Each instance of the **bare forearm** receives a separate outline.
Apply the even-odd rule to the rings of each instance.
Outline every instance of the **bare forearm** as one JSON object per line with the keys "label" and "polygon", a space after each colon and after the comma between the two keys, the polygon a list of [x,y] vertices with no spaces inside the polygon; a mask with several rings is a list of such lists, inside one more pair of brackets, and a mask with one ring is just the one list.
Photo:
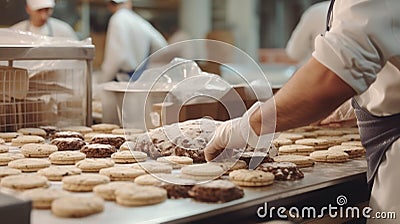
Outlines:
{"label": "bare forearm", "polygon": [[[355,94],[354,90],[342,80],[327,68],[312,58],[300,69],[294,75],[282,89],[274,96],[275,104],[272,100],[262,105],[262,115],[259,109],[251,116],[251,126],[256,133],[260,134],[262,126],[262,118],[266,121],[273,116],[276,109],[276,131],[281,131],[300,126],[309,124],[326,116],[346,100]],[[263,134],[272,131],[271,126],[265,127],[265,123],[262,132]]]}

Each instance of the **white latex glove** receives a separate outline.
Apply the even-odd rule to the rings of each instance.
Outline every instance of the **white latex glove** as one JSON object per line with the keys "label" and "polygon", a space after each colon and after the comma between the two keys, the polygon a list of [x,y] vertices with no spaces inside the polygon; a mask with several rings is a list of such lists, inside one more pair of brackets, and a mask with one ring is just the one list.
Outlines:
{"label": "white latex glove", "polygon": [[273,134],[258,136],[251,127],[249,121],[251,115],[260,107],[261,103],[257,101],[242,117],[226,121],[219,125],[215,132],[214,136],[204,150],[206,160],[210,161],[218,157],[221,153],[224,154],[223,151],[227,149],[238,149],[243,148],[248,145],[254,148],[269,148],[273,138]]}
{"label": "white latex glove", "polygon": [[335,127],[352,126],[356,125],[357,123],[356,117],[354,111],[354,110],[351,105],[351,100],[352,99],[348,100],[340,106],[326,118],[320,121],[320,125],[326,125]]}

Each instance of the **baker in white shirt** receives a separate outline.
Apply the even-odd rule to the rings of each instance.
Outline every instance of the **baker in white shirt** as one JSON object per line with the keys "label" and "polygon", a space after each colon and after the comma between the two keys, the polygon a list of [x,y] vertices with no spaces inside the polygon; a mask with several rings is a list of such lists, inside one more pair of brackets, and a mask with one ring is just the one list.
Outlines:
{"label": "baker in white shirt", "polygon": [[[373,210],[368,215],[374,216],[382,213],[376,212],[395,212],[397,218],[400,214],[400,195],[398,191],[400,187],[400,75],[400,0],[359,0],[355,1],[341,0],[332,1],[327,18],[327,30],[324,35],[318,36],[315,41],[315,49],[310,60],[305,63],[273,98],[261,104],[256,104],[240,118],[224,122],[217,129],[214,137],[205,150],[206,159],[210,161],[218,156],[226,147],[238,148],[248,144],[253,147],[261,144],[264,148],[271,138],[269,133],[278,132],[308,124],[324,117],[348,99],[353,97],[352,103],[356,113],[362,142],[367,151],[366,155],[368,164],[367,175],[367,180],[372,186],[370,206]],[[368,223],[398,223],[398,219],[379,219],[369,218]]]}
{"label": "baker in white shirt", "polygon": [[64,37],[76,40],[78,39],[76,34],[70,25],[58,19],[51,17],[55,4],[54,0],[27,0],[25,9],[28,15],[29,15],[29,19],[20,22],[10,27],[10,28],[29,32],[36,34],[49,36],[56,37]]}
{"label": "baker in white shirt", "polygon": [[325,32],[325,20],[328,10],[330,1],[323,1],[315,4],[306,9],[302,15],[298,23],[292,33],[288,41],[285,49],[286,53],[290,58],[300,62],[301,64],[306,62],[310,58],[312,53],[314,50],[314,42],[315,38]]}
{"label": "baker in white shirt", "polygon": [[131,10],[132,6],[130,0],[114,0],[109,1],[108,8],[113,14],[109,21],[106,39],[104,59],[101,67],[102,71],[97,78],[97,82],[101,83],[116,80],[116,74],[119,73],[126,74],[126,76],[130,76],[134,74],[134,79],[138,78],[140,71],[134,73],[140,64],[152,53],[163,47],[167,46],[167,42],[163,36],[147,21]]}

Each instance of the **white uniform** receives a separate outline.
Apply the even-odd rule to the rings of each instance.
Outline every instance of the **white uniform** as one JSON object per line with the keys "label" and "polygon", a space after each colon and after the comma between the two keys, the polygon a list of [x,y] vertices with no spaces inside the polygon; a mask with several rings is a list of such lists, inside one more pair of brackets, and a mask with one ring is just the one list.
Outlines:
{"label": "white uniform", "polygon": [[[323,36],[317,37],[315,42],[316,50],[313,55],[316,59],[334,72],[347,83],[359,94],[356,99],[360,106],[376,116],[386,116],[400,113],[400,25],[400,0],[336,0],[333,10],[333,23],[330,31]],[[374,212],[397,212],[396,216],[400,216],[400,195],[397,191],[400,187],[400,142],[398,138],[386,152],[384,159],[380,165],[374,180],[370,204]],[[389,220],[369,219],[369,223],[399,223],[396,219]]]}
{"label": "white uniform", "polygon": [[47,23],[40,27],[36,27],[31,24],[29,20],[25,20],[18,23],[10,27],[12,29],[26,31],[41,35],[57,37],[63,37],[70,38],[76,40],[77,40],[77,36],[76,34],[70,25],[58,19],[50,17],[47,21]]}
{"label": "white uniform", "polygon": [[304,62],[308,60],[315,48],[314,47],[315,38],[319,35],[325,32],[326,24],[326,19],[330,1],[323,2],[317,3],[308,8],[302,15],[299,22],[296,27],[293,31],[289,40],[286,46],[286,52],[289,57],[300,62]]}
{"label": "white uniform", "polygon": [[121,8],[111,17],[109,22],[106,40],[104,60],[102,66],[102,75],[97,79],[99,83],[111,81],[115,78],[116,73],[120,71],[129,72],[136,69],[138,65],[153,52],[167,45],[165,38],[147,21],[129,9]]}

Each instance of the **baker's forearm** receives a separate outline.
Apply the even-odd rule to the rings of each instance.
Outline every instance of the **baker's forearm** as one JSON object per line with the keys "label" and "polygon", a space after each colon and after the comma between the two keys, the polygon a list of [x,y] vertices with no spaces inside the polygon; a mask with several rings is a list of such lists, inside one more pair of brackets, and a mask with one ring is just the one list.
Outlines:
{"label": "baker's forearm", "polygon": [[[261,120],[264,119],[266,121],[273,119],[275,109],[276,111],[276,131],[281,131],[300,126],[309,124],[314,121],[318,120],[325,117],[351,96],[355,95],[355,91],[347,84],[327,68],[314,59],[312,57],[302,68],[298,70],[283,88],[277,92],[274,98],[276,103],[271,100],[262,106],[263,114],[258,110],[252,115],[250,120],[253,130],[260,135],[262,124]],[[264,125],[262,132],[264,134],[273,131],[267,121]]]}

